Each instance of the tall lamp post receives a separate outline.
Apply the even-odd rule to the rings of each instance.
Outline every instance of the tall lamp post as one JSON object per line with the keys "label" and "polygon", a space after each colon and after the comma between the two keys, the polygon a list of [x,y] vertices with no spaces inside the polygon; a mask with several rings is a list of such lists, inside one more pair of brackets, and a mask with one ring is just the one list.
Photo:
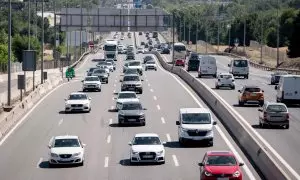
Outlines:
{"label": "tall lamp post", "polygon": [[229,36],[228,41],[229,50],[230,49],[231,35],[231,24],[229,24],[225,27],[227,27]]}
{"label": "tall lamp post", "polygon": [[10,107],[11,105],[11,18],[12,14],[11,7],[11,0],[9,0],[8,9],[9,9],[8,22],[8,85],[7,102],[7,106]]}

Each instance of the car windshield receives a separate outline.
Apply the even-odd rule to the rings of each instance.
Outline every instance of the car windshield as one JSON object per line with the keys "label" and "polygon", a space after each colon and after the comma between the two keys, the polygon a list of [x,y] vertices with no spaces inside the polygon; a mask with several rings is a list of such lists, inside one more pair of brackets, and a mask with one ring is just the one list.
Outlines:
{"label": "car windshield", "polygon": [[205,165],[210,166],[233,166],[237,165],[237,163],[236,159],[232,156],[221,156],[215,155],[213,156],[208,156],[208,158]]}
{"label": "car windshield", "polygon": [[123,104],[122,110],[142,110],[142,107],[140,103],[126,103],[128,104]]}
{"label": "car windshield", "polygon": [[155,64],[155,62],[153,61],[147,61],[146,64]]}
{"label": "car windshield", "polygon": [[115,56],[115,54],[107,54],[107,56],[106,54],[107,58],[114,58]]}
{"label": "car windshield", "polygon": [[248,67],[248,61],[246,60],[234,60],[233,66],[236,67]]}
{"label": "car windshield", "polygon": [[220,75],[220,78],[228,79],[232,78],[232,75]]}
{"label": "car windshield", "polygon": [[99,78],[97,77],[87,77],[86,76],[85,81],[99,81]]}
{"label": "car windshield", "polygon": [[143,59],[146,60],[152,60],[154,58],[151,56],[147,56]]}
{"label": "car windshield", "polygon": [[132,144],[135,145],[161,145],[161,142],[159,138],[157,137],[135,137]]}
{"label": "car windshield", "polygon": [[285,106],[281,105],[269,105],[267,108],[267,112],[287,112],[287,108]]}
{"label": "car windshield", "polygon": [[134,93],[120,93],[118,97],[118,99],[126,99],[133,98],[137,98],[136,94]]}
{"label": "car windshield", "polygon": [[124,81],[139,81],[139,76],[124,76],[123,82]]}
{"label": "car windshield", "polygon": [[138,48],[138,50],[143,50],[143,48]]}
{"label": "car windshield", "polygon": [[69,96],[69,100],[86,100],[87,98],[88,97],[84,94],[72,94]]}
{"label": "car windshield", "polygon": [[182,123],[185,124],[210,124],[211,122],[211,118],[209,113],[186,113],[182,114]]}
{"label": "car windshield", "polygon": [[135,62],[131,62],[130,61],[129,66],[140,66],[141,63],[137,61]]}
{"label": "car windshield", "polygon": [[96,69],[93,73],[101,74],[106,73],[105,70],[106,69]]}
{"label": "car windshield", "polygon": [[108,63],[114,64],[114,61],[112,60],[106,60],[107,64]]}
{"label": "car windshield", "polygon": [[138,74],[138,72],[139,74],[138,69],[127,69],[125,72],[125,74]]}
{"label": "car windshield", "polygon": [[134,56],[127,56],[127,59],[135,59]]}
{"label": "car windshield", "polygon": [[262,89],[258,88],[252,87],[254,88],[245,88],[245,91],[248,92],[260,92],[261,90]]}
{"label": "car windshield", "polygon": [[54,145],[55,148],[66,147],[80,147],[80,145],[78,139],[56,139]]}
{"label": "car windshield", "polygon": [[106,62],[104,61],[100,61],[102,62],[98,62],[98,65],[106,65]]}
{"label": "car windshield", "polygon": [[98,68],[91,68],[90,67],[89,72],[92,72],[96,69]]}
{"label": "car windshield", "polygon": [[105,51],[116,51],[116,47],[118,46],[115,45],[105,45],[104,48]]}

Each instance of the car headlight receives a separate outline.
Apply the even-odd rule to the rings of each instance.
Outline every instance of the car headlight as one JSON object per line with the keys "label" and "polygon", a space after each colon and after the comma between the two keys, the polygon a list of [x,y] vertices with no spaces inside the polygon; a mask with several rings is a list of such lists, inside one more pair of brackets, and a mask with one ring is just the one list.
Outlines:
{"label": "car headlight", "polygon": [[85,103],[84,106],[89,106],[89,103]]}
{"label": "car headlight", "polygon": [[136,84],[136,87],[141,87],[143,85],[141,84]]}
{"label": "car headlight", "polygon": [[184,132],[188,131],[188,129],[181,128],[181,131]]}
{"label": "car headlight", "polygon": [[79,153],[74,153],[73,156],[77,156],[81,155],[81,152],[77,152]]}
{"label": "car headlight", "polygon": [[240,176],[240,172],[238,171],[235,172],[235,174],[234,172],[232,176],[235,177],[239,177]]}
{"label": "car headlight", "polygon": [[58,157],[58,154],[54,153],[51,153],[51,157]]}
{"label": "car headlight", "polygon": [[140,152],[134,151],[132,150],[132,154],[135,155],[136,155]]}
{"label": "car headlight", "polygon": [[211,173],[207,171],[204,172],[205,176],[212,176],[212,173]]}
{"label": "car headlight", "polygon": [[139,118],[141,118],[139,119],[145,118],[145,114],[141,114]]}
{"label": "car headlight", "polygon": [[164,151],[162,150],[157,152],[155,152],[159,155],[163,154]]}

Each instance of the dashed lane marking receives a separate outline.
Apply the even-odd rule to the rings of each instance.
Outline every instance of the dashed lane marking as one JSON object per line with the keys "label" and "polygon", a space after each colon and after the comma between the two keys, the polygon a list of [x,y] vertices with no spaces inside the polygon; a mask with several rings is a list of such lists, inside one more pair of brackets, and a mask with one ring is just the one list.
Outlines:
{"label": "dashed lane marking", "polygon": [[157,97],[155,96],[153,96],[154,100],[157,100]]}
{"label": "dashed lane marking", "polygon": [[171,142],[171,139],[170,134],[166,134],[167,140],[169,142]]}
{"label": "dashed lane marking", "polygon": [[59,126],[63,123],[63,119],[62,119],[58,122],[58,126]]}
{"label": "dashed lane marking", "polygon": [[111,140],[111,135],[108,135],[107,140],[108,145],[109,144]]}
{"label": "dashed lane marking", "polygon": [[176,155],[172,155],[172,156],[174,163],[174,164],[177,168],[179,165]]}
{"label": "dashed lane marking", "polygon": [[161,120],[164,125],[166,123],[164,117],[161,117]]}
{"label": "dashed lane marking", "polygon": [[104,167],[107,168],[108,166],[109,161],[109,157],[105,157]]}
{"label": "dashed lane marking", "polygon": [[157,109],[160,110],[161,109],[159,105],[157,105]]}
{"label": "dashed lane marking", "polygon": [[44,158],[40,158],[38,162],[37,163],[36,167],[39,168],[41,163],[42,163],[43,159]]}

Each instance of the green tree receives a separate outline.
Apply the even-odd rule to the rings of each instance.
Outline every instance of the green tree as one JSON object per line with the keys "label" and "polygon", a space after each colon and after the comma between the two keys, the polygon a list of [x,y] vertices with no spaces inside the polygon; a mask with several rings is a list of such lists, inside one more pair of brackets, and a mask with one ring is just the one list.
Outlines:
{"label": "green tree", "polygon": [[292,36],[290,36],[289,42],[290,42],[288,47],[289,49],[288,55],[292,58],[296,57],[300,57],[300,26],[300,12],[298,12],[298,13],[295,19],[294,18],[293,27],[293,31]]}
{"label": "green tree", "polygon": [[7,44],[8,42],[8,36],[4,29],[0,29],[0,44]]}
{"label": "green tree", "polygon": [[[17,61],[21,62],[23,61],[22,56],[23,50],[27,50],[28,48],[28,38],[27,36],[23,36],[17,35],[13,38],[12,49],[13,51],[17,60]],[[38,55],[40,54],[40,44],[38,40],[35,37],[31,37],[31,42],[30,40],[31,45],[31,49],[36,50]]]}

